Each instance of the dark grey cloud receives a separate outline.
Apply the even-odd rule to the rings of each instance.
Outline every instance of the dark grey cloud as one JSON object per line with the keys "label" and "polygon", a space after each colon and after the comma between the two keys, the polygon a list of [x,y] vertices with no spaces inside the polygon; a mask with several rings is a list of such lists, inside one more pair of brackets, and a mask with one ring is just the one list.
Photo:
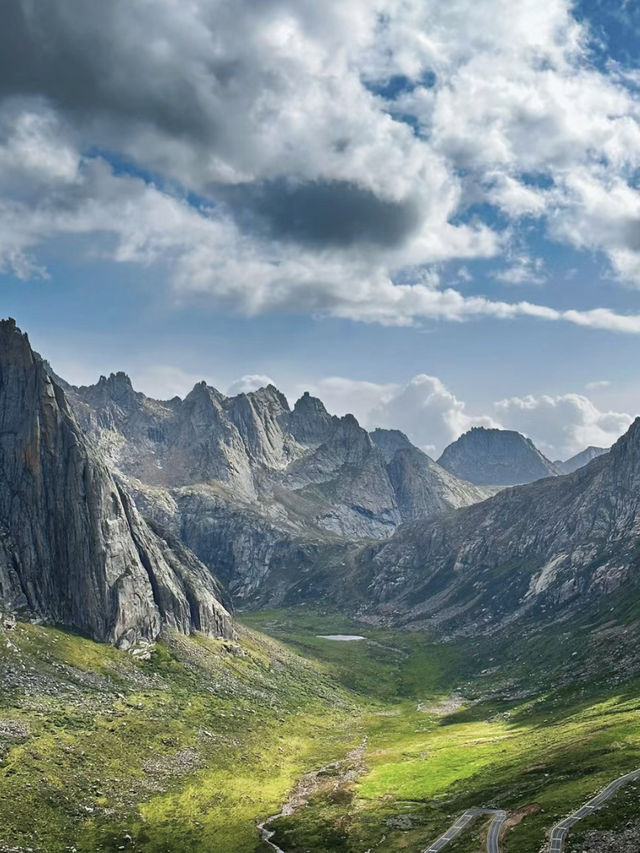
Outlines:
{"label": "dark grey cloud", "polygon": [[[192,67],[188,60],[181,66],[153,48],[153,18],[148,19],[148,28],[134,4],[121,0],[96,3],[85,0],[58,0],[52,3],[42,3],[35,0],[4,0],[0,14],[0,97],[34,95],[46,98],[55,106],[81,120],[102,116],[154,125],[170,135],[187,134],[210,140],[215,132],[210,111],[204,109],[200,92],[191,79]],[[233,69],[222,62],[217,79],[215,68],[210,68],[210,86],[225,85]],[[161,28],[155,36],[171,36]]]}
{"label": "dark grey cloud", "polygon": [[[263,153],[262,139],[269,137],[278,117],[264,110],[264,102],[286,103],[288,85],[295,76],[283,61],[272,62],[268,48],[258,49],[261,28],[288,5],[287,0],[263,0],[251,15],[250,1],[200,3],[197,15],[181,16],[171,4],[136,3],[129,0],[60,0],[44,3],[39,0],[4,0],[0,25],[0,99],[33,96],[46,99],[75,129],[85,150],[116,150],[143,166],[157,164],[159,173],[176,165],[176,175],[185,174],[192,190],[214,201],[224,201],[245,232],[255,231],[271,239],[293,242],[311,248],[327,246],[347,248],[360,244],[391,248],[401,245],[420,225],[421,210],[414,200],[391,201],[356,180],[305,180],[295,168],[296,178],[250,179]],[[203,164],[212,156],[237,167],[244,180],[231,188],[211,181]],[[332,155],[350,156],[348,136],[345,141],[337,128],[326,136]],[[276,155],[281,175],[287,176],[287,157]],[[142,126],[154,131],[143,138],[137,133]],[[178,140],[180,147],[164,146],[165,139]],[[254,104],[261,103],[257,125]],[[323,160],[322,141],[315,156]],[[247,44],[257,38],[254,52]]]}
{"label": "dark grey cloud", "polygon": [[293,241],[311,247],[329,246],[346,248],[359,244],[375,245],[385,248],[393,248],[402,244],[420,225],[422,216],[419,206],[414,199],[397,201],[381,198],[372,191],[347,181],[323,181],[301,182],[279,179],[226,190],[224,194],[237,220],[247,229],[259,230],[272,239]]}

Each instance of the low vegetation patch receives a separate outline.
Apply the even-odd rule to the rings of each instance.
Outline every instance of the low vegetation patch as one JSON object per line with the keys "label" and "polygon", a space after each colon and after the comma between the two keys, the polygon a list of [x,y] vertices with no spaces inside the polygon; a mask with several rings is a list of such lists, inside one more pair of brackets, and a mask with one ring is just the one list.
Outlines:
{"label": "low vegetation patch", "polygon": [[[505,853],[537,853],[550,827],[616,777],[640,765],[640,683],[632,678],[594,679],[587,668],[572,686],[562,676],[567,658],[547,670],[548,682],[532,686],[517,648],[509,664],[498,665],[492,652],[435,642],[423,634],[386,630],[300,609],[242,615],[239,643],[175,636],[128,654],[57,629],[21,623],[0,631],[0,851],[30,849],[39,853],[84,853],[133,849],[150,853],[268,853],[255,827],[280,809],[294,791],[292,812],[272,823],[274,841],[289,853],[420,852],[469,806],[506,808],[512,816],[503,843]],[[639,818],[636,789],[631,787],[573,830],[568,850],[587,850],[596,832],[630,831]],[[478,853],[489,823],[483,817],[446,849],[456,853]],[[346,643],[323,638],[328,634],[358,634],[366,640]]]}

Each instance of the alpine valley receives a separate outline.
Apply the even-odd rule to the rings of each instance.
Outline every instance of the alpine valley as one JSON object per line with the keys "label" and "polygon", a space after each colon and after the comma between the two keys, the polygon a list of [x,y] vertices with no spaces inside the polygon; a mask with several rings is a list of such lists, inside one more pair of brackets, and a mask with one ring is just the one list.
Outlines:
{"label": "alpine valley", "polygon": [[474,427],[445,449],[437,462],[396,429],[365,430],[353,415],[335,416],[307,392],[292,406],[274,385],[228,397],[201,381],[183,398],[156,401],[135,389],[125,373],[114,373],[86,387],[71,386],[33,348],[12,319],[0,321],[0,852],[54,853],[135,850],[145,853],[366,853],[590,851],[636,853],[640,847],[640,656],[640,419],[610,448],[590,447],[568,460],[551,461],[518,431]]}

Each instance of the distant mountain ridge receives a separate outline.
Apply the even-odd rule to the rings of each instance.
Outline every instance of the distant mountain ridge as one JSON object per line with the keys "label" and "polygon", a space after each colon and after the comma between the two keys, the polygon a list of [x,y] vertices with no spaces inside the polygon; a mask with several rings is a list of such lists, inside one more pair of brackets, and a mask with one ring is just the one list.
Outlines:
{"label": "distant mountain ridge", "polygon": [[557,466],[545,457],[535,446],[532,441],[516,431],[475,427],[460,437],[446,448],[438,460],[438,464],[460,478],[481,486],[491,485],[504,486],[524,484],[549,476],[555,476],[561,473]]}
{"label": "distant mountain ridge", "polygon": [[[85,431],[94,436],[115,468],[151,486],[174,488],[215,481],[228,486],[240,499],[256,500],[266,496],[271,500],[275,486],[297,492],[303,501],[316,501],[319,511],[315,520],[319,526],[340,534],[374,536],[388,534],[399,523],[421,514],[426,515],[483,499],[488,493],[468,483],[461,483],[412,445],[405,435],[393,453],[383,452],[378,445],[385,431],[377,430],[371,437],[351,414],[340,417],[329,415],[321,401],[305,393],[291,410],[285,397],[273,385],[229,398],[201,382],[185,397],[161,402],[134,390],[128,377],[121,372],[100,379],[96,385],[71,389],[67,391]],[[431,486],[403,511],[397,504],[396,489],[386,469],[396,452],[410,450]],[[338,518],[327,503],[341,507]]]}
{"label": "distant mountain ridge", "polygon": [[[607,453],[564,477],[524,436],[508,431],[472,430],[443,453],[469,464],[473,447],[480,448],[475,474],[544,475],[534,483],[497,490],[463,481],[419,450],[399,430],[364,430],[353,416],[330,416],[321,401],[305,393],[292,408],[274,386],[229,398],[202,381],[184,399],[154,400],[137,391],[123,372],[100,378],[96,385],[74,388],[56,376],[10,320],[0,324],[0,606],[20,609],[125,647],[156,635],[163,627],[228,636],[233,630],[213,574],[219,577],[242,606],[296,604],[315,601],[341,606],[370,618],[430,626],[439,631],[472,633],[527,620],[567,615],[636,583],[640,549],[640,421]],[[589,448],[572,465],[598,450]]]}
{"label": "distant mountain ridge", "polygon": [[605,448],[593,446],[589,446],[579,453],[564,461],[558,460],[553,463],[561,474],[567,474],[571,473],[587,464],[594,459],[609,452],[610,448]]}
{"label": "distant mountain ridge", "polygon": [[[517,625],[539,626],[554,620],[567,620],[588,612],[610,613],[611,626],[616,624],[618,614],[636,608],[640,592],[640,417],[609,451],[572,473],[504,489],[488,500],[428,521],[404,525],[389,540],[368,548],[352,549],[340,556],[340,563],[349,567],[335,576],[344,578],[345,589],[334,590],[328,580],[333,574],[330,565],[318,572],[317,596],[358,597],[363,589],[367,594],[360,597],[361,608],[376,618],[428,627],[440,633],[478,634],[499,629],[520,630]],[[288,600],[294,600],[300,591],[293,589]]]}

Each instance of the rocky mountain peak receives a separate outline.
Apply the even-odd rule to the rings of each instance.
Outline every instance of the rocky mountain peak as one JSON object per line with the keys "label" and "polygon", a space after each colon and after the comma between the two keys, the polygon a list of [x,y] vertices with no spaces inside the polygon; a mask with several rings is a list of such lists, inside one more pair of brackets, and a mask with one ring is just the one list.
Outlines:
{"label": "rocky mountain peak", "polygon": [[13,318],[0,320],[0,354],[3,358],[5,371],[12,369],[16,370],[20,368],[26,369],[32,365],[34,360],[34,355],[31,350],[27,334],[21,332]]}
{"label": "rocky mountain peak", "polygon": [[381,451],[389,462],[398,451],[412,449],[414,446],[406,435],[399,430],[377,428],[370,433],[371,440]]}
{"label": "rocky mountain peak", "polygon": [[359,455],[371,452],[375,447],[367,431],[361,427],[356,417],[352,414],[347,414],[337,419],[331,441],[332,446],[343,445],[345,453],[345,459],[352,460],[356,459]]}
{"label": "rocky mountain peak", "polygon": [[81,396],[93,405],[109,410],[113,404],[124,412],[129,412],[136,408],[142,395],[134,391],[131,380],[126,373],[120,371],[107,376],[102,375],[95,385],[83,387],[77,389]]}
{"label": "rocky mountain peak", "polygon": [[582,451],[566,460],[558,460],[553,462],[555,466],[561,474],[567,474],[579,469],[594,459],[609,452],[610,448],[597,447],[590,445]]}
{"label": "rocky mountain peak", "polygon": [[226,398],[219,391],[211,386],[210,387],[204,379],[195,384],[192,390],[188,393],[184,399],[185,403],[197,401],[206,401],[210,402],[214,400],[218,402]]}
{"label": "rocky mountain peak", "polygon": [[305,391],[299,399],[295,402],[294,410],[299,412],[308,411],[313,411],[321,413],[326,413],[326,408],[320,399],[311,395],[309,391]]}
{"label": "rocky mountain peak", "polygon": [[557,475],[560,471],[535,446],[532,441],[516,431],[481,427],[473,427],[445,449],[437,463],[460,478],[478,485],[514,485],[528,483],[544,477]]}
{"label": "rocky mountain peak", "polygon": [[114,400],[125,399],[135,395],[135,392],[130,378],[124,371],[119,371],[115,373],[112,372],[107,378],[101,376],[98,382],[98,386],[104,388],[111,396]]}
{"label": "rocky mountain peak", "polygon": [[618,477],[627,479],[635,484],[640,478],[640,417],[636,417],[626,433],[621,436],[613,445],[607,456],[614,471],[616,471]]}
{"label": "rocky mountain peak", "polygon": [[295,404],[289,420],[289,428],[292,435],[300,444],[311,445],[319,445],[327,440],[333,428],[335,419],[329,414],[321,400],[310,395],[309,391],[305,391]]}
{"label": "rocky mountain peak", "polygon": [[290,409],[288,401],[284,394],[272,384],[270,384],[257,390],[249,392],[245,395],[238,395],[248,397],[257,404],[276,406],[283,412],[289,412]]}

